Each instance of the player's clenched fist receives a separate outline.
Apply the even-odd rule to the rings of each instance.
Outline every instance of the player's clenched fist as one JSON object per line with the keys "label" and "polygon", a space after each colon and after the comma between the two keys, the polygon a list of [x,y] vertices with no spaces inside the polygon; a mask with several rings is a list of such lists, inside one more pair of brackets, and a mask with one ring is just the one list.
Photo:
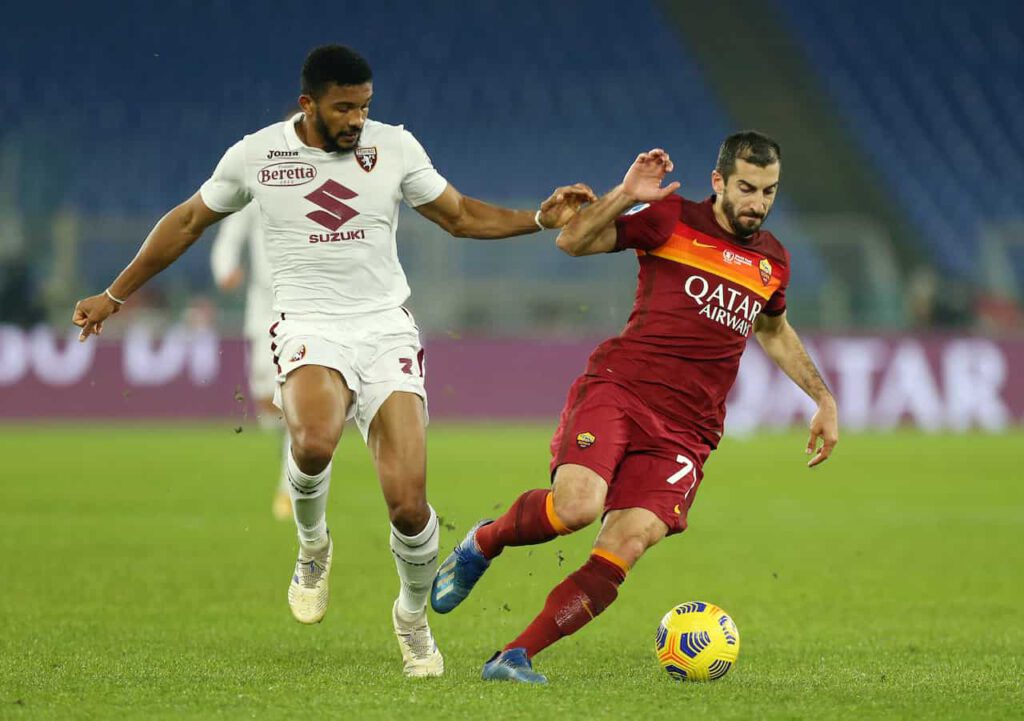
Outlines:
{"label": "player's clenched fist", "polygon": [[623,189],[628,196],[642,202],[651,202],[664,199],[680,188],[680,183],[676,181],[663,188],[661,184],[666,174],[673,171],[674,166],[667,152],[659,148],[639,154],[627,172],[623,180]]}
{"label": "player's clenched fist", "polygon": [[582,183],[577,183],[570,186],[559,187],[541,204],[539,220],[545,228],[561,228],[577,213],[582,205],[596,200],[596,196],[590,187]]}
{"label": "player's clenched fist", "polygon": [[101,293],[82,300],[76,304],[73,316],[73,323],[82,329],[78,341],[84,341],[92,334],[99,335],[102,331],[102,325],[106,318],[120,310],[120,305],[113,300],[105,293]]}

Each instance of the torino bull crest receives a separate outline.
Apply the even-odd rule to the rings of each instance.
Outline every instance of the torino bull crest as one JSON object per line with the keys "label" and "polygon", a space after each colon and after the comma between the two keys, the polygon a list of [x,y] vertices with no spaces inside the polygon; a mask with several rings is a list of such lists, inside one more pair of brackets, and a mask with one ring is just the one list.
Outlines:
{"label": "torino bull crest", "polygon": [[354,152],[355,156],[360,168],[368,173],[373,170],[377,163],[378,154],[376,147],[359,147]]}

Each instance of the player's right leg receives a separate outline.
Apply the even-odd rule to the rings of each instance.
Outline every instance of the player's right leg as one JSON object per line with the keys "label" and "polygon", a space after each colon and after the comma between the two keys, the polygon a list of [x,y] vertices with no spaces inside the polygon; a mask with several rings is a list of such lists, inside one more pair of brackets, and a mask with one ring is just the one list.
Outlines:
{"label": "player's right leg", "polygon": [[329,592],[328,581],[333,549],[326,523],[326,508],[330,481],[331,461],[342,432],[347,410],[352,402],[352,394],[340,372],[332,368],[316,365],[303,365],[291,371],[285,380],[281,392],[282,407],[291,441],[287,462],[287,474],[294,516],[298,532],[300,547],[288,594],[289,605],[294,617],[302,623],[318,623],[326,613]]}
{"label": "player's right leg", "polygon": [[432,587],[431,602],[433,609],[440,614],[450,612],[464,600],[495,558],[506,547],[540,544],[587,527],[601,515],[608,483],[589,467],[566,463],[557,469],[552,489],[533,489],[521,495],[502,516],[493,521],[482,520],[472,527],[464,538],[440,566]]}
{"label": "player's right leg", "polygon": [[[443,675],[444,661],[429,625],[426,610],[428,594],[437,564],[439,544],[439,523],[436,514],[427,501],[426,486],[426,412],[421,383],[414,382],[404,386],[408,389],[389,392],[367,428],[367,443],[372,455],[390,517],[389,542],[399,578],[399,594],[392,608],[392,623],[403,659],[404,674],[411,679]],[[363,398],[363,404],[373,397],[375,390],[369,390]],[[357,423],[364,418],[361,410],[357,415]]]}
{"label": "player's right leg", "polygon": [[485,680],[508,680],[526,683],[545,683],[547,678],[533,669],[532,660],[535,655],[557,641],[580,630],[615,601],[620,587],[629,571],[646,551],[665,537],[670,528],[663,519],[648,509],[638,507],[608,511],[590,557],[584,565],[565,579],[550,592],[541,611],[520,635],[488,660],[483,667],[482,676]]}
{"label": "player's right leg", "polygon": [[582,377],[572,387],[552,444],[554,485],[551,489],[535,489],[522,494],[503,515],[493,522],[485,520],[472,527],[463,540],[440,566],[432,588],[431,603],[436,612],[448,613],[463,601],[497,555],[506,547],[540,544],[588,526],[601,515],[610,479],[626,448],[631,427],[616,396],[617,387],[604,383],[590,383]]}

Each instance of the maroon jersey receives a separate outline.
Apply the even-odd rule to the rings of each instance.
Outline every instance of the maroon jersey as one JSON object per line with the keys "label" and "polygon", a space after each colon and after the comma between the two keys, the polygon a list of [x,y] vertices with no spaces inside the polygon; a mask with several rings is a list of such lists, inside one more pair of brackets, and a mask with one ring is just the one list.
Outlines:
{"label": "maroon jersey", "polygon": [[789,278],[789,255],[773,234],[761,230],[745,240],[723,230],[713,216],[713,197],[698,204],[674,194],[664,200],[634,207],[616,220],[617,235],[616,250],[636,249],[640,266],[635,304],[623,333],[604,342],[590,355],[586,375],[611,381],[630,390],[673,425],[699,433],[714,448],[721,436],[725,413],[725,399],[734,382],[742,355],[757,314],[779,315],[785,310],[785,291]]}

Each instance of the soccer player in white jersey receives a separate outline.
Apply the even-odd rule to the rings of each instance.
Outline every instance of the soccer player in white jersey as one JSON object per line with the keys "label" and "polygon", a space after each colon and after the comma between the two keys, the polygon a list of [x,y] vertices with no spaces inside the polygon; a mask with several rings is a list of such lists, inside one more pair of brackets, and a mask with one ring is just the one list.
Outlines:
{"label": "soccer player in white jersey", "polygon": [[424,357],[414,319],[402,306],[410,292],[396,253],[397,214],[402,200],[456,237],[505,238],[563,226],[583,203],[596,199],[589,188],[580,184],[558,188],[534,211],[503,209],[461,194],[437,172],[419,142],[404,128],[367,119],[374,85],[367,61],[349,48],[333,45],[313,49],[302,68],[301,114],[249,135],[231,147],[198,192],[158,221],[136,256],[105,291],[77,303],[73,318],[83,340],[102,331],[103,322],[149,279],[173,262],[213,223],[253,202],[258,208],[265,236],[278,321],[271,327],[272,347],[279,369],[277,394],[291,436],[288,477],[300,547],[288,591],[290,610],[301,623],[318,623],[326,613],[332,544],[324,517],[333,457],[346,418],[353,418],[371,451],[390,516],[390,543],[400,579],[400,592],[391,612],[407,676],[435,676],[443,673],[443,661],[428,626],[425,607],[437,563],[439,524],[426,496]]}
{"label": "soccer player in white jersey", "polygon": [[[252,203],[244,209],[221,222],[211,247],[211,270],[216,284],[222,291],[231,292],[246,282],[246,292],[243,331],[247,342],[246,355],[249,394],[256,407],[258,425],[267,432],[280,433],[282,429],[281,416],[274,404],[277,370],[267,342],[267,329],[273,322],[273,293],[271,285],[271,274],[264,236],[256,204]],[[285,431],[283,446],[282,463],[272,504],[272,513],[279,521],[293,518],[287,476],[287,460],[289,440]],[[248,274],[243,261],[243,255],[247,258]]]}

